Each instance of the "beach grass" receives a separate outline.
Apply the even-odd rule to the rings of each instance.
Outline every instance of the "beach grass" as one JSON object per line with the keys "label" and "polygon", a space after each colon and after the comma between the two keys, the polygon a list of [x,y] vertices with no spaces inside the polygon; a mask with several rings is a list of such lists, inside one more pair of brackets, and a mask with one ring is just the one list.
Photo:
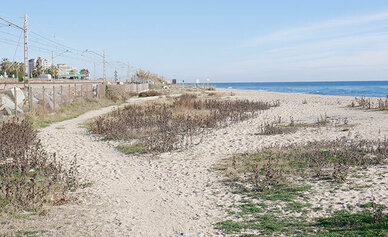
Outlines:
{"label": "beach grass", "polygon": [[313,212],[323,212],[323,207],[314,207],[308,201],[314,190],[308,183],[314,182],[333,183],[332,188],[340,185],[346,180],[350,169],[363,168],[385,163],[387,158],[388,150],[388,141],[353,140],[344,138],[343,140],[310,143],[306,145],[296,145],[283,148],[268,148],[257,152],[238,154],[221,162],[217,170],[223,172],[225,178],[224,182],[231,190],[234,195],[239,196],[241,200],[223,208],[228,214],[226,220],[217,223],[216,228],[220,229],[225,235],[254,236],[270,236],[285,235],[298,236],[302,235],[315,236],[385,236],[388,232],[388,217],[385,206],[374,202],[373,197],[371,202],[358,205],[358,209],[349,205],[347,209],[334,211],[328,208],[324,211],[331,214],[323,217],[308,218],[306,214]]}
{"label": "beach grass", "polygon": [[132,144],[130,145],[126,144],[124,145],[120,145],[116,147],[117,149],[118,150],[123,153],[128,155],[131,154],[142,154],[146,153],[146,151],[144,145],[140,144]]}

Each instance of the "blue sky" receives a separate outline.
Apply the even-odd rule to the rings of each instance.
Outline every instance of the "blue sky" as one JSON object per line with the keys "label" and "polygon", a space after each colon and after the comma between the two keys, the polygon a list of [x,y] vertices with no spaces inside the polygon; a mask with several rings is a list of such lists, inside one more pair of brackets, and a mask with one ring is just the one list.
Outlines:
{"label": "blue sky", "polygon": [[[64,47],[51,43],[49,39],[75,49],[70,52],[56,58],[55,63],[66,63],[79,69],[85,67],[93,71],[93,61],[97,62],[97,77],[102,75],[101,58],[90,54],[81,55],[81,50],[88,49],[100,52],[105,48],[108,58],[108,77],[112,77],[115,68],[124,79],[128,70],[124,63],[130,62],[132,71],[140,67],[160,74],[170,79],[174,78],[191,82],[209,77],[213,82],[246,81],[319,81],[342,80],[386,80],[388,76],[388,1],[342,0],[287,0],[269,1],[265,0],[247,1],[210,0],[184,1],[88,1],[4,1],[0,10],[0,16],[22,24],[22,17],[25,12],[29,15],[29,29],[36,34],[30,33],[31,46],[30,57],[42,56],[51,59],[51,49],[58,54],[64,51]],[[21,61],[23,56],[22,45],[18,46],[20,31],[0,24],[0,56]]]}

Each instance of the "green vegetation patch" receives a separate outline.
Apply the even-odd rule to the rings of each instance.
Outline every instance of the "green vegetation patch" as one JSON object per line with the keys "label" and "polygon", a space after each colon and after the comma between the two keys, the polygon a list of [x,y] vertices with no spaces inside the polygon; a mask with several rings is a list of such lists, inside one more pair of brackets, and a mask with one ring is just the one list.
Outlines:
{"label": "green vegetation patch", "polygon": [[[262,215],[258,215],[255,217],[248,220],[241,221],[237,221],[229,220],[223,221],[216,224],[216,228],[221,230],[227,234],[232,234],[241,233],[241,236],[269,236],[280,233],[287,234],[297,234],[307,230],[312,230],[309,226],[305,224],[301,218],[279,218],[278,216],[269,214],[264,214]],[[257,235],[245,233],[251,231],[258,232],[261,233]]]}
{"label": "green vegetation patch", "polygon": [[364,211],[357,213],[351,213],[345,210],[341,211],[335,212],[333,216],[325,218],[321,218],[313,225],[319,228],[320,232],[317,236],[388,236],[388,214],[381,214],[380,218],[376,219],[376,213],[369,211]]}
{"label": "green vegetation patch", "polygon": [[146,153],[146,151],[144,147],[144,145],[140,144],[133,144],[131,145],[120,145],[116,147],[119,151],[125,154],[141,154]]}
{"label": "green vegetation patch", "polygon": [[[280,235],[295,236],[387,236],[388,232],[388,214],[381,212],[386,206],[375,204],[359,205],[366,209],[356,213],[351,213],[346,210],[337,211],[331,217],[319,218],[310,221],[302,217],[280,216],[274,212],[269,211],[263,212],[251,211],[254,206],[251,202],[247,205],[245,202],[239,206],[240,212],[231,215],[231,217],[239,217],[219,222],[214,226],[218,229],[222,230],[224,234],[239,234],[239,236],[276,236]],[[288,204],[296,205],[296,209],[299,209],[305,205],[295,202],[291,202]],[[376,208],[367,208],[372,205]]]}
{"label": "green vegetation patch", "polygon": [[[349,169],[355,167],[366,167],[384,163],[387,157],[388,145],[388,140],[379,141],[351,140],[344,138],[333,141],[313,142],[304,146],[296,145],[279,149],[271,148],[252,153],[238,154],[223,162],[218,168],[226,177],[225,182],[232,190],[233,194],[240,196],[242,200],[228,207],[224,207],[229,215],[227,219],[216,224],[217,228],[227,235],[250,236],[387,236],[387,225],[388,219],[384,206],[373,202],[359,205],[363,210],[355,213],[346,210],[335,212],[332,216],[318,219],[307,219],[305,214],[309,212],[319,212],[324,211],[322,207],[313,207],[308,202],[308,195],[312,191],[310,185],[306,185],[305,180],[325,182],[330,182],[331,186],[338,189],[340,185],[347,176]],[[332,213],[329,207],[325,211]],[[353,211],[356,208],[348,206]]]}
{"label": "green vegetation patch", "polygon": [[36,236],[40,236],[39,235],[44,233],[48,231],[40,230],[36,230],[38,231],[17,231],[16,236],[17,237],[28,236],[32,237]]}

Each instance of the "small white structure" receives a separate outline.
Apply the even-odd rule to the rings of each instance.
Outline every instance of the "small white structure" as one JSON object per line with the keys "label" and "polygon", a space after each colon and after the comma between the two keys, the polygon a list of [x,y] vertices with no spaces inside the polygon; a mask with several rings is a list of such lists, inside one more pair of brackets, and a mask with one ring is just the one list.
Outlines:
{"label": "small white structure", "polygon": [[51,74],[43,74],[38,78],[41,79],[46,79],[51,80],[52,78]]}

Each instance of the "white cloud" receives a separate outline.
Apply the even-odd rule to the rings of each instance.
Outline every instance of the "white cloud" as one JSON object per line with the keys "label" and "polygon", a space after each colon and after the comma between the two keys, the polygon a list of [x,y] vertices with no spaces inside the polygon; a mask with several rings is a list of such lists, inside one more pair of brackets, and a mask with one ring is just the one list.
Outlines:
{"label": "white cloud", "polygon": [[335,19],[306,26],[293,28],[275,32],[241,43],[237,51],[244,52],[244,56],[236,57],[235,62],[223,67],[225,74],[229,73],[232,77],[240,76],[244,78],[257,78],[257,80],[286,80],[290,78],[297,80],[328,80],[332,79],[351,80],[356,78],[368,80],[388,78],[388,11],[380,13],[362,16]]}
{"label": "white cloud", "polygon": [[[309,25],[305,26],[288,29],[277,31],[249,40],[245,41],[240,44],[240,47],[255,47],[270,44],[283,43],[288,42],[292,42],[314,38],[319,38],[332,37],[346,33],[350,34],[359,31],[361,26],[366,27],[366,31],[372,26],[367,24],[374,23],[378,23],[383,22],[388,20],[388,11],[386,11],[381,13],[362,16],[341,18],[330,20]],[[346,28],[354,29],[349,32]],[[352,27],[356,27],[355,29]]]}

